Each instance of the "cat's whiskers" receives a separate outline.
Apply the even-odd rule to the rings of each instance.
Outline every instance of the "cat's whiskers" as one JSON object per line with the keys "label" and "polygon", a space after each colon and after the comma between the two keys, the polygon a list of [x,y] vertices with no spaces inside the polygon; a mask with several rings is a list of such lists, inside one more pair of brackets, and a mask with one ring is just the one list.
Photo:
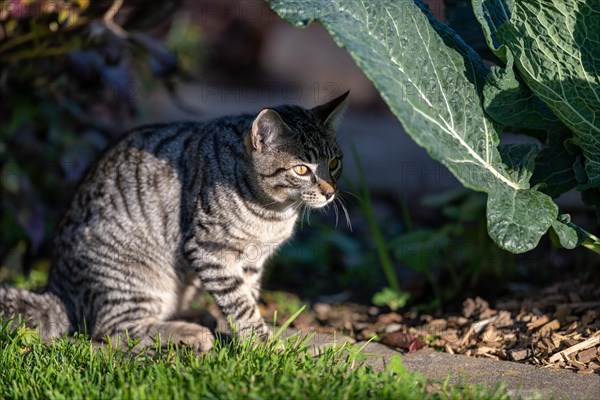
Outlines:
{"label": "cat's whiskers", "polygon": [[336,218],[335,227],[337,230],[339,218],[339,213],[338,208],[336,203],[337,195],[335,199],[334,197],[334,201],[330,204],[332,204],[334,209]]}
{"label": "cat's whiskers", "polygon": [[300,224],[301,229],[303,229],[303,218],[305,211],[306,206],[302,200],[303,199],[298,199],[293,202],[291,206],[292,207],[294,208],[294,212],[298,213],[299,214]]}
{"label": "cat's whiskers", "polygon": [[298,212],[298,211],[302,206],[303,205],[301,200],[295,200],[290,207],[292,207],[294,212]]}
{"label": "cat's whiskers", "polygon": [[349,191],[342,191],[346,194],[348,194],[352,196],[358,200],[362,202],[363,200],[355,194]]}
{"label": "cat's whiskers", "polygon": [[[345,204],[345,201],[341,195],[337,195],[335,200],[339,201],[339,203],[344,213],[346,219],[347,225],[350,231],[353,231],[352,225],[347,208]],[[352,193],[348,192],[346,192],[350,194]]]}
{"label": "cat's whiskers", "polygon": [[307,206],[306,208],[305,206],[301,208],[300,218],[300,222],[301,228],[302,230],[304,226],[304,219]]}

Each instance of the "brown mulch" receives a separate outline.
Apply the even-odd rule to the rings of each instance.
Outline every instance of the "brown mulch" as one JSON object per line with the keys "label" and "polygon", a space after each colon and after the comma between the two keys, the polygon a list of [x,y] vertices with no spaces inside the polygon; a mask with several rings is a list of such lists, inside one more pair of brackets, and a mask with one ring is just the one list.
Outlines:
{"label": "brown mulch", "polygon": [[522,294],[498,301],[493,308],[482,298],[469,298],[464,301],[461,315],[449,315],[440,318],[414,312],[382,313],[378,308],[355,305],[331,305],[323,303],[314,303],[311,315],[303,315],[294,322],[298,329],[314,327],[317,322],[321,326],[320,330],[337,329],[359,340],[365,340],[377,335],[383,344],[408,352],[415,351],[422,347],[428,346],[448,353],[520,362],[551,368],[560,368],[572,370],[580,374],[600,374],[600,286],[570,280],[541,290]]}

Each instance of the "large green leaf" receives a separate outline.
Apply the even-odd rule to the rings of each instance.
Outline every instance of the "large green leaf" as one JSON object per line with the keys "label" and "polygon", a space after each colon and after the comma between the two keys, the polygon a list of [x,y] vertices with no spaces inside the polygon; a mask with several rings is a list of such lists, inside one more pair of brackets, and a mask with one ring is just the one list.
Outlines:
{"label": "large green leaf", "polygon": [[561,246],[568,249],[572,249],[584,242],[588,237],[575,225],[570,222],[570,214],[560,214],[552,224],[552,232],[551,237]]}
{"label": "large green leaf", "polygon": [[472,0],[473,11],[482,28],[485,37],[489,47],[497,57],[506,62],[506,50],[502,45],[496,35],[499,27],[504,24],[509,22],[510,17],[513,5],[513,0]]}
{"label": "large green leaf", "polygon": [[[431,156],[441,162],[467,187],[488,193],[488,233],[502,247],[513,252],[523,252],[534,248],[558,213],[556,206],[548,196],[528,187],[503,164],[497,148],[499,127],[485,115],[481,105],[481,90],[488,72],[479,56],[448,28],[433,18],[428,9],[419,1],[412,2],[387,0],[369,1],[335,0],[274,0],[267,2],[279,15],[298,26],[305,26],[313,20],[319,20],[339,45],[347,49],[359,66],[373,82],[394,113],[414,140],[428,151]],[[535,208],[534,214],[527,211]]]}
{"label": "large green leaf", "polygon": [[597,2],[581,0],[513,0],[508,22],[497,28],[496,39],[507,47],[515,57],[515,63],[521,75],[529,86],[574,133],[577,145],[581,148],[585,158],[585,169],[591,186],[600,187],[600,56],[600,14]]}
{"label": "large green leaf", "polygon": [[508,170],[513,180],[517,182],[523,187],[529,188],[529,182],[534,171],[536,158],[538,154],[537,146],[533,144],[512,144],[508,145],[502,145],[499,148],[503,163],[508,166]]}
{"label": "large green leaf", "polygon": [[542,131],[546,130],[563,131],[568,130],[541,99],[530,90],[515,73],[513,66],[514,59],[511,51],[506,51],[507,62],[506,67],[494,66],[487,78],[483,91],[484,100],[483,104],[486,112],[493,120],[504,126],[515,128],[517,132],[527,130],[533,136],[539,136],[530,131]]}
{"label": "large green leaf", "polygon": [[556,218],[558,210],[551,198],[543,193],[532,190],[525,191],[521,190],[515,191],[499,188],[505,193],[489,196],[487,207],[488,229],[489,234],[500,247],[519,253],[530,249],[527,242],[523,242],[523,238],[536,237],[541,237]]}
{"label": "large green leaf", "polygon": [[[560,132],[551,132],[547,134],[546,144],[539,153],[536,159],[536,166],[531,181],[531,185],[541,185],[539,190],[555,198],[563,193],[576,187],[577,183],[574,166],[576,159],[576,155],[569,153],[565,146],[565,142],[569,137],[568,133]],[[585,176],[585,172],[582,167],[582,171]]]}
{"label": "large green leaf", "polygon": [[534,94],[528,86],[524,84],[513,68],[514,56],[497,38],[497,32],[500,26],[509,22],[513,6],[513,0],[472,0],[473,11],[482,28],[488,45],[495,55],[506,63],[506,67],[494,66],[489,74],[483,91],[484,97],[484,109],[495,121],[505,126],[529,130],[554,130],[558,131],[567,129],[542,100]]}

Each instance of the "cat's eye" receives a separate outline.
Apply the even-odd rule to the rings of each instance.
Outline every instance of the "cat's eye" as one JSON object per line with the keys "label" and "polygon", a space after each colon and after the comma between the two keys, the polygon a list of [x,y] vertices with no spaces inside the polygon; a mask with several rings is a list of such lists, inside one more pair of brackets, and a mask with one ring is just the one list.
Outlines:
{"label": "cat's eye", "polygon": [[339,166],[340,164],[339,159],[335,158],[329,162],[329,167],[330,171],[332,171],[336,170]]}
{"label": "cat's eye", "polygon": [[309,168],[305,165],[298,165],[294,167],[293,166],[293,171],[297,174],[301,176],[304,176],[308,174],[309,172]]}

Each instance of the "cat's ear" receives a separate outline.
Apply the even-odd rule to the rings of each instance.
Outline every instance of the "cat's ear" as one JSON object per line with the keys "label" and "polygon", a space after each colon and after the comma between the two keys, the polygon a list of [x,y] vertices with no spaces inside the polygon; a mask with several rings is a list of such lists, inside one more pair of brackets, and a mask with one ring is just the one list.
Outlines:
{"label": "cat's ear", "polygon": [[252,128],[250,134],[250,142],[253,148],[258,151],[261,152],[266,145],[267,147],[275,141],[287,129],[287,126],[280,116],[275,110],[269,109],[263,109],[258,115],[252,124]]}
{"label": "cat's ear", "polygon": [[337,98],[336,98],[322,105],[315,107],[311,110],[316,116],[321,123],[326,127],[331,128],[335,128],[337,123],[344,111],[347,105],[347,98],[350,92],[349,90]]}

